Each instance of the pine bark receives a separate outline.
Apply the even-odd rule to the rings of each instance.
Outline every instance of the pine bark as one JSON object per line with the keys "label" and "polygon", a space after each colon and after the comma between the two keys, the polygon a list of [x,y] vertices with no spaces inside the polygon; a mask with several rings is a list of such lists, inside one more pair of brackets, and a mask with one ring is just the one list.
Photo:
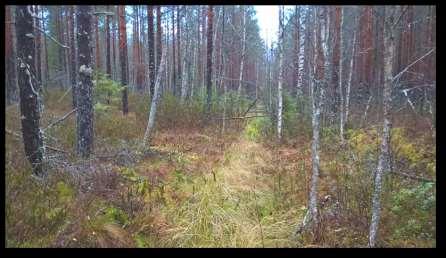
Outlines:
{"label": "pine bark", "polygon": [[[106,15],[105,31],[106,35],[106,69],[107,77],[110,78],[111,78],[112,71],[111,62],[111,51],[110,32],[110,16],[108,15]],[[107,10],[109,13],[110,9],[110,6],[107,6]]]}
{"label": "pine bark", "polygon": [[91,6],[85,5],[79,5],[77,12],[77,27],[78,35],[77,39],[78,51],[79,73],[78,95],[77,102],[78,106],[77,115],[77,148],[78,154],[84,158],[88,158],[92,152],[93,148],[93,105],[92,98],[93,82],[92,84],[93,71],[91,41],[91,34],[92,30],[91,26],[92,12],[93,10]]}
{"label": "pine bark", "polygon": [[[35,38],[36,54],[36,74],[37,80],[39,84],[42,84],[42,80],[41,63],[41,33],[39,32],[34,33],[36,34],[36,40]],[[35,19],[36,27],[40,28],[40,21],[39,19]],[[37,16],[39,13],[39,6],[36,5],[35,8],[35,12],[34,12]]]}
{"label": "pine bark", "polygon": [[77,97],[78,95],[77,90],[76,69],[77,65],[76,64],[76,52],[75,47],[76,49],[75,40],[75,24],[74,22],[75,8],[74,6],[70,6],[69,25],[70,23],[70,59],[71,63],[70,68],[70,75],[72,91],[72,107],[75,108],[77,107]]}
{"label": "pine bark", "polygon": [[118,6],[119,26],[119,57],[121,64],[121,81],[123,89],[122,92],[122,111],[125,116],[128,112],[128,92],[127,88],[128,84],[128,69],[127,64],[128,66],[127,42],[126,28],[125,13],[125,9],[123,5]]}
{"label": "pine bark", "polygon": [[31,6],[20,5],[15,7],[16,19],[17,55],[18,59],[18,83],[20,95],[20,101],[21,121],[23,142],[26,156],[31,164],[34,175],[40,177],[44,175],[43,167],[44,149],[42,133],[40,129],[41,96],[41,92],[35,76],[35,63],[32,59],[35,53],[34,43],[33,20],[30,11]]}
{"label": "pine bark", "polygon": [[8,23],[5,24],[5,63],[6,73],[5,75],[7,80],[6,91],[6,96],[7,104],[11,104],[17,100],[17,70],[16,59],[17,55],[15,46],[14,41],[14,27],[13,25],[16,19],[14,18],[13,9],[17,7],[8,6],[4,6],[6,7],[5,12],[5,19]]}
{"label": "pine bark", "polygon": [[99,28],[99,17],[98,15],[94,15],[94,28],[95,46],[95,57],[96,68],[98,72],[101,68],[101,62],[100,47]]}

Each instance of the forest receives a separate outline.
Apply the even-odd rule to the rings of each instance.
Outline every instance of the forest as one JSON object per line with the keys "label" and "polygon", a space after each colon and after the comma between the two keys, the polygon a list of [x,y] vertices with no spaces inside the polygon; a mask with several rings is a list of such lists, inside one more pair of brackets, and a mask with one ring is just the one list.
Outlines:
{"label": "forest", "polygon": [[364,247],[377,248],[400,247],[436,247],[436,6],[410,5],[347,5],[279,5],[273,6],[227,5],[5,5],[5,239],[6,247],[126,247],[135,248],[158,247]]}

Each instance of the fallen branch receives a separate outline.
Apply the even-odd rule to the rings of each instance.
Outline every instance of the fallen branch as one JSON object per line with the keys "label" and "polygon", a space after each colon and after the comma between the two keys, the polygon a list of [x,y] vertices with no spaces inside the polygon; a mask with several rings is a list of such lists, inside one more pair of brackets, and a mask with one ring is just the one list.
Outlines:
{"label": "fallen branch", "polygon": [[50,128],[66,119],[69,116],[77,110],[77,108],[74,109],[70,111],[70,112],[66,114],[62,117],[56,121],[47,126],[43,131],[45,131]]}
{"label": "fallen branch", "polygon": [[267,117],[264,115],[254,115],[252,116],[237,117],[221,118],[215,118],[213,119],[220,120],[224,120],[239,119],[246,119],[250,118],[263,117]]}
{"label": "fallen branch", "polygon": [[247,116],[246,115],[256,103],[257,101],[257,97],[251,104],[248,108],[243,114],[241,117]]}
{"label": "fallen branch", "polygon": [[391,171],[392,174],[400,175],[400,176],[408,178],[414,180],[424,182],[429,182],[436,183],[436,181],[432,179],[427,178],[419,176],[412,175],[401,172]]}
{"label": "fallen branch", "polygon": [[48,149],[55,151],[60,152],[67,154],[71,153],[51,146],[45,145],[45,148]]}
{"label": "fallen branch", "polygon": [[112,12],[102,11],[103,12],[99,11],[97,11],[92,14],[96,15],[103,14],[107,16],[113,16],[116,15]]}
{"label": "fallen branch", "polygon": [[64,96],[60,96],[62,97],[56,102],[60,103],[63,98],[72,90],[72,87],[68,87],[68,90],[62,95]]}

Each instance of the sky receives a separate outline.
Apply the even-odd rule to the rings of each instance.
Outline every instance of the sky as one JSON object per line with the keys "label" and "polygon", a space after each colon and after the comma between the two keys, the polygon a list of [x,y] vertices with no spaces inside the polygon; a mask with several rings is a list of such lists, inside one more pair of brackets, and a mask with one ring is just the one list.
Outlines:
{"label": "sky", "polygon": [[260,35],[267,44],[270,45],[272,41],[277,41],[278,25],[278,10],[279,10],[277,5],[255,5],[256,14],[258,23],[260,30]]}
{"label": "sky", "polygon": [[[279,17],[278,12],[279,10],[278,5],[255,5],[256,14],[260,30],[260,35],[263,39],[269,46],[273,42],[277,42],[278,32],[278,21]],[[285,6],[285,13],[287,13],[287,10],[294,8],[294,6]]]}

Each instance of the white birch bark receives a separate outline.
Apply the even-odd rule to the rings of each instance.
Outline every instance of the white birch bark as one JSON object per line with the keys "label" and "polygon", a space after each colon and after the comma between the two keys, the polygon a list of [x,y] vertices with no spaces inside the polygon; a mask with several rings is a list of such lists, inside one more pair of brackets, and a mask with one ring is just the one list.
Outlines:
{"label": "white birch bark", "polygon": [[243,15],[242,20],[243,37],[242,42],[242,51],[241,60],[239,78],[238,93],[239,99],[241,96],[242,86],[243,74],[245,57],[246,47],[246,18],[245,11],[243,5],[240,6]]}
{"label": "white birch bark", "polygon": [[384,13],[391,11],[390,16],[384,15],[389,23],[385,22],[384,33],[384,75],[383,106],[384,114],[383,129],[381,139],[381,151],[377,168],[374,180],[374,190],[372,200],[372,215],[369,236],[369,247],[375,247],[376,245],[377,234],[380,218],[382,183],[382,177],[384,173],[388,168],[389,154],[390,131],[391,125],[390,119],[391,97],[393,74],[392,76],[393,59],[395,47],[393,32],[393,25],[395,12],[395,8],[385,6]]}
{"label": "white birch bark", "polygon": [[344,117],[344,103],[343,82],[343,57],[344,59],[343,50],[343,34],[342,32],[344,20],[343,19],[343,7],[339,7],[341,8],[340,13],[340,24],[339,43],[339,47],[340,47],[339,51],[340,55],[339,70],[338,74],[339,84],[338,86],[340,94],[340,134],[341,144],[345,144],[344,133],[344,124],[345,126]]}
{"label": "white birch bark", "polygon": [[304,69],[305,46],[305,33],[303,33],[303,30],[301,26],[300,19],[300,14],[299,16],[298,23],[299,29],[300,31],[298,41],[299,39],[299,45],[300,51],[299,49],[298,64],[297,83],[297,87],[298,97],[302,94]]}
{"label": "white birch bark", "polygon": [[279,10],[279,36],[278,43],[279,57],[278,55],[279,61],[279,70],[278,91],[278,96],[277,117],[277,128],[278,140],[280,141],[282,138],[282,109],[283,104],[282,95],[283,73],[283,25],[284,7],[280,5]]}
{"label": "white birch bark", "polygon": [[348,122],[349,112],[350,96],[351,88],[353,77],[354,61],[356,53],[356,29],[354,32],[352,43],[352,53],[350,61],[349,74],[349,76],[346,91],[345,104],[344,111],[345,109],[344,124]]}
{"label": "white birch bark", "polygon": [[165,68],[166,58],[166,48],[163,48],[162,53],[162,55],[160,63],[161,63],[156,77],[154,96],[152,100],[151,105],[148,122],[147,125],[143,141],[143,147],[150,146],[150,143],[154,128],[157,108],[160,96],[160,90],[161,76]]}

